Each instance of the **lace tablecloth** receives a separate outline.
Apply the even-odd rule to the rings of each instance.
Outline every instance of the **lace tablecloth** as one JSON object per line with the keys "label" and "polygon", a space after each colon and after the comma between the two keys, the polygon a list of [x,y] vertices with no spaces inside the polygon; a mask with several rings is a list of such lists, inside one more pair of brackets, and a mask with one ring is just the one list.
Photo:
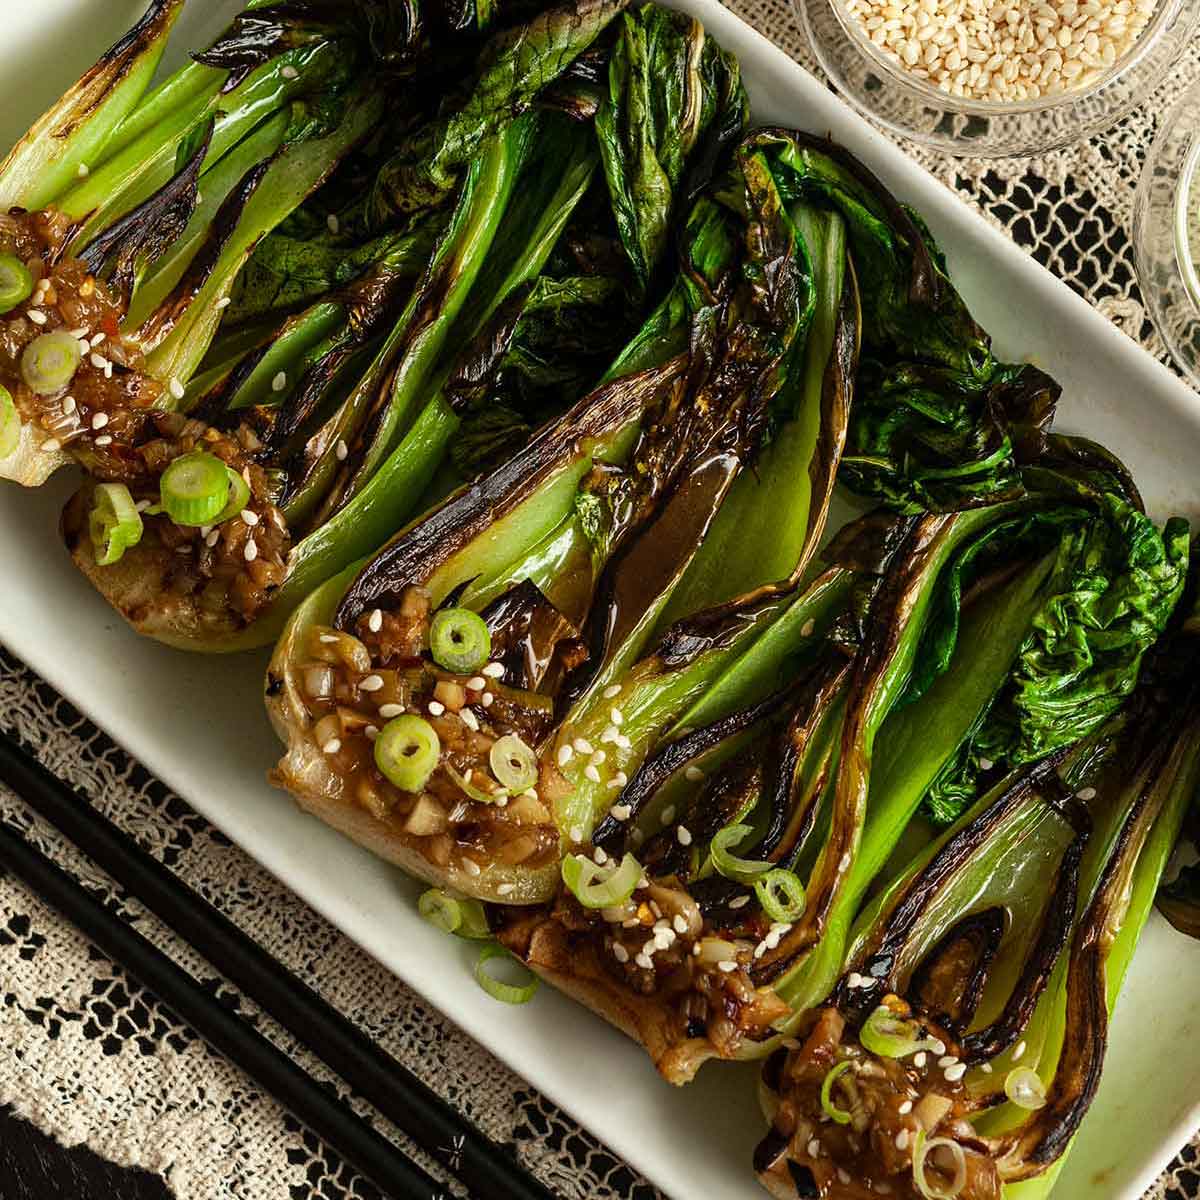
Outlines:
{"label": "lace tablecloth", "polygon": [[[85,1143],[102,1156],[160,1174],[181,1200],[259,1200],[373,1193],[234,1066],[220,1058],[22,886],[0,874],[0,1102],[68,1145]],[[515,1144],[524,1162],[555,1191],[577,1200],[648,1200],[658,1194],[571,1121],[290,894],[19,664],[0,652],[0,724],[34,748],[55,772],[86,792],[106,815],[152,850],[190,885],[218,905],[282,963],[315,981],[329,1001],[499,1141]],[[1107,134],[1065,151],[1021,162],[958,161],[917,149],[914,156],[1155,354],[1164,353],[1144,313],[1135,281],[1129,233],[1136,180],[1158,116],[1200,67],[1199,45],[1142,108]],[[319,1079],[328,1076],[321,1064],[250,1007],[179,941],[78,859],[54,832],[35,823],[17,799],[0,790],[0,814],[35,832],[37,841],[188,969],[271,1036]],[[739,0],[732,8],[807,65],[812,65],[787,5],[776,0]],[[1187,1148],[1150,1194],[1173,1199],[1200,1197],[1200,1139]]]}

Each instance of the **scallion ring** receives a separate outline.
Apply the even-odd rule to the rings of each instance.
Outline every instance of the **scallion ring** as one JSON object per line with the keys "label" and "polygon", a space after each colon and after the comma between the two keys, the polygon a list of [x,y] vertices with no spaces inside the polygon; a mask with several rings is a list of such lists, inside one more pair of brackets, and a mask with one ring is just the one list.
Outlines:
{"label": "scallion ring", "polygon": [[[912,1164],[913,1180],[917,1189],[926,1200],[955,1200],[965,1186],[967,1177],[965,1154],[962,1147],[956,1141],[943,1137],[927,1139],[924,1129],[917,1132]],[[929,1181],[925,1172],[926,1159],[931,1152],[943,1147],[948,1149],[954,1161],[954,1176],[949,1184],[943,1187]]]}
{"label": "scallion ring", "polygon": [[494,791],[487,791],[477,786],[447,763],[445,769],[447,773],[461,790],[470,798],[480,803],[493,804],[511,795],[510,790],[503,788],[498,788]]}
{"label": "scallion ring", "polygon": [[251,489],[243,476],[232,468],[226,466],[228,489],[228,500],[224,508],[214,519],[211,524],[218,525],[232,519],[245,510],[251,497]]}
{"label": "scallion ring", "polygon": [[626,854],[619,865],[607,864],[603,868],[586,856],[571,854],[564,858],[561,869],[564,883],[583,907],[591,909],[616,908],[622,905],[631,897],[642,877],[643,870],[639,862],[630,854]]}
{"label": "scallion ring", "polygon": [[407,714],[393,719],[383,728],[374,744],[374,759],[379,770],[396,787],[405,792],[420,792],[439,763],[441,747],[437,732],[429,722],[417,715]]}
{"label": "scallion ring", "polygon": [[163,472],[160,482],[161,506],[172,521],[181,526],[198,527],[215,523],[216,518],[226,509],[230,495],[230,473],[225,463],[213,454],[197,451],[177,457]]}
{"label": "scallion ring", "polygon": [[804,912],[806,900],[803,885],[793,872],[780,868],[773,868],[755,882],[755,893],[763,910],[775,921],[789,924],[795,922]]}
{"label": "scallion ring", "polygon": [[434,888],[423,893],[418,901],[418,910],[421,916],[443,932],[469,939],[485,939],[491,937],[491,933],[482,904],[476,900],[454,897],[442,890]]}
{"label": "scallion ring", "polygon": [[852,1068],[852,1063],[849,1059],[833,1066],[826,1075],[822,1083],[820,1094],[820,1101],[823,1111],[835,1122],[839,1124],[848,1124],[851,1119],[851,1113],[838,1108],[833,1102],[832,1091],[834,1085],[839,1077]]}
{"label": "scallion ring", "polygon": [[917,1023],[897,1017],[885,1004],[874,1009],[860,1030],[860,1041],[864,1048],[879,1057],[902,1058],[917,1052],[926,1045],[918,1036]]}
{"label": "scallion ring", "polygon": [[89,529],[95,561],[100,566],[110,565],[118,561],[129,548],[139,543],[143,533],[143,521],[127,487],[118,483],[102,483],[95,487],[92,506],[89,516]]}
{"label": "scallion ring", "polygon": [[[537,991],[539,980],[526,969],[504,948],[494,943],[483,947],[475,967],[475,978],[484,991],[495,999],[507,1004],[516,1005],[527,1003]],[[525,972],[529,982],[519,985],[507,983],[497,978],[487,969],[487,964],[497,958],[502,958]]]}
{"label": "scallion ring", "polygon": [[1020,1108],[1034,1110],[1042,1108],[1046,1103],[1046,1086],[1037,1071],[1029,1067],[1016,1067],[1007,1074],[1004,1084],[1004,1091],[1009,1100]]}
{"label": "scallion ring", "polygon": [[21,421],[12,396],[8,389],[0,384],[0,459],[6,458],[14,452],[19,444],[21,431]]}
{"label": "scallion ring", "polygon": [[477,613],[465,608],[457,607],[439,610],[432,619],[430,630],[430,650],[435,662],[446,670],[461,674],[475,673],[487,663],[491,650],[491,636],[487,625]]}
{"label": "scallion ring", "polygon": [[513,793],[519,793],[534,787],[538,780],[538,759],[536,753],[516,734],[508,734],[498,739],[489,750],[489,761],[496,779]]}
{"label": "scallion ring", "polygon": [[30,297],[34,289],[34,283],[32,275],[24,263],[11,253],[0,254],[0,315],[10,312]]}
{"label": "scallion ring", "polygon": [[732,848],[739,845],[754,830],[749,824],[734,824],[721,829],[713,838],[710,844],[710,856],[717,872],[726,878],[744,884],[751,884],[760,876],[772,869],[769,862],[744,859],[736,856],[731,852]]}
{"label": "scallion ring", "polygon": [[24,381],[31,391],[40,395],[52,395],[64,390],[73,380],[83,358],[79,341],[64,329],[38,336],[26,346],[21,359],[21,373]]}

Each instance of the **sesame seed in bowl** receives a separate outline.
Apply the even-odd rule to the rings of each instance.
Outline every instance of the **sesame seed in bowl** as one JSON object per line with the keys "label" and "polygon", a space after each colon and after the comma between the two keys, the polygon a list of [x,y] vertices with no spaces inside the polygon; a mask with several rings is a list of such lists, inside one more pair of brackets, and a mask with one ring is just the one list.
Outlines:
{"label": "sesame seed in bowl", "polygon": [[987,157],[1023,156],[1047,152],[1102,131],[1143,102],[1200,31],[1200,0],[794,0],[798,15],[821,66],[844,96],[870,119],[897,134],[951,153]]}

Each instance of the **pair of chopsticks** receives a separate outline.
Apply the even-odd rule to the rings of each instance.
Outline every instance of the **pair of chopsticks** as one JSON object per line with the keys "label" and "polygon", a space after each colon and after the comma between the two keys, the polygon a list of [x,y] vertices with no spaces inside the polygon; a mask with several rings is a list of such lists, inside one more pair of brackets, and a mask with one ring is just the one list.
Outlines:
{"label": "pair of chopsticks", "polygon": [[[0,735],[0,780],[69,839],[100,868],[187,942],[258,1006],[302,1042],[352,1088],[460,1181],[477,1200],[552,1200],[551,1193],[521,1169],[513,1156],[485,1137],[401,1064],[391,1057],[130,838],[93,810],[87,798],[63,783],[7,736]],[[389,1197],[438,1200],[447,1190],[256,1031],[201,988],[191,976],[108,909],[11,826],[0,820],[0,863],[80,929],[100,950],[148,987],[217,1050],[240,1066],[284,1107]]]}

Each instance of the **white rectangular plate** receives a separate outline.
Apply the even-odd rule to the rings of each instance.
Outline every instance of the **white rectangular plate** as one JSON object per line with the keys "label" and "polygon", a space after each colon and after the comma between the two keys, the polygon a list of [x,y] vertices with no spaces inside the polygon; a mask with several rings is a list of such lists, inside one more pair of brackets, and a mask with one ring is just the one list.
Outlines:
{"label": "white rectangular plate", "polygon": [[[750,1152],[763,1129],[756,1109],[753,1069],[710,1064],[692,1087],[676,1092],[660,1081],[643,1053],[605,1025],[547,988],[527,1007],[512,1009],[490,1000],[471,980],[471,950],[420,921],[414,908],[415,887],[400,874],[302,813],[264,781],[278,751],[260,701],[263,656],[217,661],[186,655],[137,639],[76,574],[57,538],[55,522],[70,481],[60,480],[35,495],[0,484],[0,640],[299,895],[677,1200],[763,1196],[750,1171]],[[740,59],[757,118],[831,134],[864,159],[896,193],[921,211],[948,255],[953,277],[1003,355],[1037,361],[1065,386],[1059,428],[1090,434],[1114,448],[1132,468],[1154,515],[1200,516],[1200,398],[907,158],[770,42],[711,0],[678,0]],[[1056,1200],[1135,1200],[1200,1123],[1200,1053],[1194,992],[1200,949],[1153,915],[1118,1008],[1104,1080],[1055,1194]],[[39,0],[0,5],[0,145],[6,146],[136,17],[142,0]],[[196,46],[238,7],[230,0],[191,4],[180,26],[178,45]]]}

